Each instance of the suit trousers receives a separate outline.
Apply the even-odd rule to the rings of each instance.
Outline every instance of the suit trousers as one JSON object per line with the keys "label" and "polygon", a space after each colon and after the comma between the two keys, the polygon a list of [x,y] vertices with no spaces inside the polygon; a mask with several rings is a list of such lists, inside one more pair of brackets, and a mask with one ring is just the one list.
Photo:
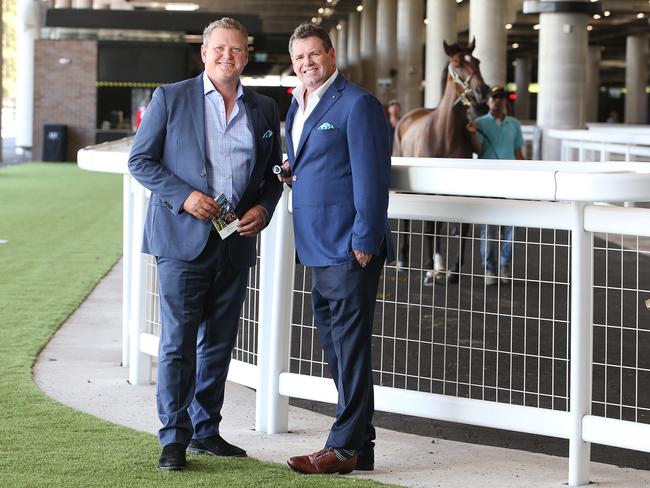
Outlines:
{"label": "suit trousers", "polygon": [[208,242],[199,257],[192,261],[186,261],[157,257],[157,264],[161,310],[161,331],[158,361],[157,406],[162,426],[159,432],[159,439],[163,446],[172,443],[188,444],[192,438],[201,439],[218,434],[224,395],[224,388],[232,351],[237,337],[239,317],[246,290],[249,268],[238,266],[229,260],[227,247],[216,232],[211,232]]}
{"label": "suit trousers", "polygon": [[338,391],[338,400],[336,416],[325,447],[356,449],[370,445],[375,438],[375,431],[372,421],[374,410],[374,400],[371,355],[371,347],[374,311],[379,280],[385,259],[385,248],[381,256],[374,256],[365,269],[355,261],[341,265],[312,268],[312,302],[315,322],[330,371]]}

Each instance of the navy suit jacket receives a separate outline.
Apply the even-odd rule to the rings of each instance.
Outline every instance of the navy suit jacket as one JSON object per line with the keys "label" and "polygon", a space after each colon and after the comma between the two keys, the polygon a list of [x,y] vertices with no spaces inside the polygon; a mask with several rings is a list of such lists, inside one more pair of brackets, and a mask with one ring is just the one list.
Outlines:
{"label": "navy suit jacket", "polygon": [[[202,74],[195,78],[157,88],[135,137],[128,164],[131,175],[152,192],[146,219],[142,251],[155,256],[190,261],[198,257],[208,241],[212,223],[201,221],[183,210],[182,205],[195,189],[208,195],[204,94]],[[236,208],[239,217],[256,204],[264,207],[270,219],[283,187],[272,172],[273,165],[282,163],[279,111],[276,102],[244,86],[244,98],[247,116],[254,140],[253,168],[248,184]],[[237,266],[254,266],[256,257],[256,239],[242,237],[236,232],[225,240],[232,263]]]}
{"label": "navy suit jacket", "polygon": [[287,151],[293,177],[292,190],[292,201],[296,248],[300,263],[309,266],[331,266],[355,261],[352,248],[378,256],[385,241],[389,261],[393,258],[393,245],[387,218],[388,194],[391,161],[389,130],[382,106],[376,98],[360,87],[349,82],[340,73],[305,122],[300,141],[293,141],[291,135],[294,117],[298,106],[294,98],[287,116],[286,125]]}

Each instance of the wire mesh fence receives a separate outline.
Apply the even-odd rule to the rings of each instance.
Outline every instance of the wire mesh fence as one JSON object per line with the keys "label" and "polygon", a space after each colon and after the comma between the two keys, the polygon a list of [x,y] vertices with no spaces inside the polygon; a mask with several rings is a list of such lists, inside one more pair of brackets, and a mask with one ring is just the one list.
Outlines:
{"label": "wire mesh fence", "polygon": [[[375,384],[395,388],[564,411],[569,409],[570,232],[563,230],[515,227],[511,236],[503,225],[481,235],[482,224],[433,223],[392,219],[391,223],[399,260],[386,264],[380,281],[373,333],[373,368]],[[594,237],[593,384],[593,414],[650,424],[650,321],[650,239],[608,234]],[[311,305],[311,272],[298,264],[295,269],[291,327],[290,372],[326,378],[330,376],[313,320]],[[259,297],[259,265],[251,269],[233,359],[257,365]],[[154,258],[147,258],[145,332],[158,336],[160,321]],[[493,250],[494,270],[487,269],[480,247]],[[511,245],[510,258],[504,253],[504,246]]]}

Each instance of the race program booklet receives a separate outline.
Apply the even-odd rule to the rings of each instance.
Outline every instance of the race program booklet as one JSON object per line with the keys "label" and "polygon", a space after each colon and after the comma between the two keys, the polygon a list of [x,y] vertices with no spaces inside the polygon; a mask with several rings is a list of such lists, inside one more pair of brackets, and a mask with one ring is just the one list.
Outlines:
{"label": "race program booklet", "polygon": [[212,224],[218,232],[222,240],[224,240],[230,235],[238,229],[239,221],[235,213],[231,203],[223,193],[221,193],[214,199],[220,208],[220,210],[216,218],[212,220]]}

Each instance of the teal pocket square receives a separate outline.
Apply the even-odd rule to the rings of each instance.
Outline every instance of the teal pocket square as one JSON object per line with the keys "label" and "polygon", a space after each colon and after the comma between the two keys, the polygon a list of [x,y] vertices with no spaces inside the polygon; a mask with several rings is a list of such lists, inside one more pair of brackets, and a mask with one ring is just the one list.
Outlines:
{"label": "teal pocket square", "polygon": [[263,134],[262,138],[264,139],[271,138],[273,136],[273,132],[272,130],[268,130]]}
{"label": "teal pocket square", "polygon": [[318,130],[326,130],[335,129],[334,125],[331,124],[327,122],[325,122],[318,127]]}

